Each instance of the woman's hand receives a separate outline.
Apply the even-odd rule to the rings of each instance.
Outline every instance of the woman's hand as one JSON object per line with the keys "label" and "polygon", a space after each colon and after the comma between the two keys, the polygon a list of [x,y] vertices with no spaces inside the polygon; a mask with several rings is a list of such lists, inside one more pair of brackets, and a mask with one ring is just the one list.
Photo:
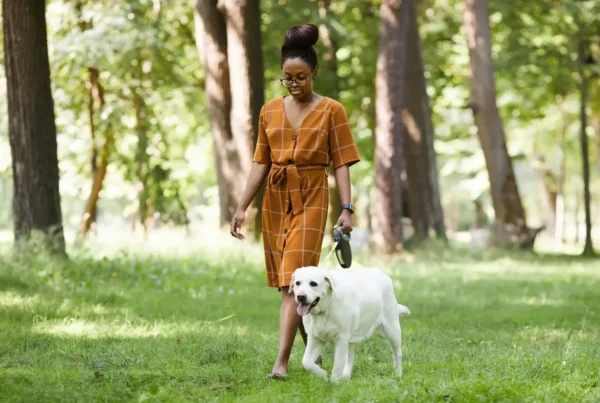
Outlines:
{"label": "woman's hand", "polygon": [[238,239],[243,239],[246,237],[241,233],[240,232],[241,226],[245,218],[245,211],[238,209],[234,215],[231,222],[231,227],[230,232],[232,236]]}
{"label": "woman's hand", "polygon": [[255,197],[260,187],[268,173],[270,168],[270,164],[264,164],[253,162],[252,168],[245,188],[236,211],[231,222],[230,232],[233,237],[240,239],[245,239],[244,235],[240,233],[241,226],[245,218],[245,212],[251,202]]}
{"label": "woman's hand", "polygon": [[352,216],[350,212],[346,209],[344,209],[341,213],[339,218],[336,224],[336,227],[340,227],[344,233],[348,233],[352,231]]}

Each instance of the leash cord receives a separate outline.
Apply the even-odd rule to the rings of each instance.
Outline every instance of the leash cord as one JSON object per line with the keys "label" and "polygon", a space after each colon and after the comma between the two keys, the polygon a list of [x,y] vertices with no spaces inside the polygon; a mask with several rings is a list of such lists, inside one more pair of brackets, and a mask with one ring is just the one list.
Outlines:
{"label": "leash cord", "polygon": [[338,245],[339,241],[334,243],[330,251],[324,259],[320,261],[319,265],[320,267],[321,263],[326,262],[331,258],[331,256],[336,249],[337,245]]}

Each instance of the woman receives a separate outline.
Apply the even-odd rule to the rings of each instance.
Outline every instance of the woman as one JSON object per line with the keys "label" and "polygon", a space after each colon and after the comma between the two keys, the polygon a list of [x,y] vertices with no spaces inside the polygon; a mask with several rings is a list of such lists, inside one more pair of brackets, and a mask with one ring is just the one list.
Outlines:
{"label": "woman", "polygon": [[349,167],[360,160],[357,148],[352,135],[344,107],[336,101],[313,92],[313,82],[317,75],[318,61],[313,45],[318,41],[318,28],[310,23],[300,26],[294,26],[287,31],[281,52],[282,83],[292,96],[283,96],[272,100],[263,106],[260,113],[258,137],[252,167],[247,184],[231,223],[231,235],[239,239],[245,239],[239,230],[245,217],[245,212],[267,175],[268,179],[263,202],[262,230],[268,286],[277,287],[281,291],[280,330],[279,353],[270,376],[277,379],[287,374],[288,362],[296,332],[299,328],[306,345],[306,335],[292,294],[287,293],[293,271],[303,266],[318,265],[327,218],[329,197],[326,167],[332,163],[341,202],[338,224],[344,232],[352,231],[351,185]]}

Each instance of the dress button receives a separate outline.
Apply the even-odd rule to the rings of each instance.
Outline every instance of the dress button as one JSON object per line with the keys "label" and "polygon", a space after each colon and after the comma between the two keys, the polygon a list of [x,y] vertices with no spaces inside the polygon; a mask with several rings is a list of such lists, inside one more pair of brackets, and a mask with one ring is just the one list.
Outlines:
{"label": "dress button", "polygon": [[292,140],[295,140],[296,139],[296,135],[292,135]]}
{"label": "dress button", "polygon": [[294,160],[292,159],[288,159],[288,163],[291,164],[295,163],[294,162]]}

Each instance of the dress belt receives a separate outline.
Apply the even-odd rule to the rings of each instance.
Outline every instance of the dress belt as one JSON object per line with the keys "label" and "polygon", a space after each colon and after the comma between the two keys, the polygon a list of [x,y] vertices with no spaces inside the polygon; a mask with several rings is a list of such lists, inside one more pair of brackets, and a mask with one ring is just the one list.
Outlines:
{"label": "dress belt", "polygon": [[283,180],[287,178],[287,192],[291,201],[293,214],[297,214],[303,211],[303,204],[301,194],[299,170],[307,170],[326,169],[326,166],[322,165],[313,165],[297,166],[294,164],[283,165],[279,164],[272,164],[270,183],[273,185],[280,185]]}

